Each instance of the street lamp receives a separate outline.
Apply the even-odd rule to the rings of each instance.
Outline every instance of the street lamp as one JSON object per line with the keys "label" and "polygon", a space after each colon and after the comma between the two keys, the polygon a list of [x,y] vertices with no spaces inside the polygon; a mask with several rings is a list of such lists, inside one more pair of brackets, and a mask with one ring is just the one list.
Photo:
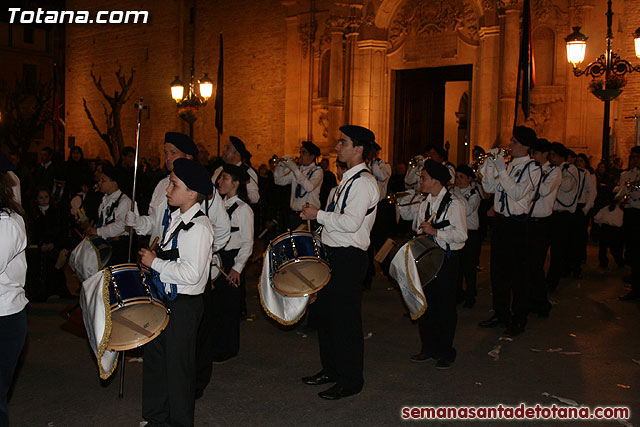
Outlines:
{"label": "street lamp", "polygon": [[192,54],[192,59],[190,79],[188,86],[188,91],[185,95],[185,87],[177,75],[174,80],[170,85],[171,89],[171,97],[176,102],[178,109],[178,116],[189,123],[189,129],[190,135],[193,139],[193,125],[197,118],[196,114],[199,108],[205,105],[213,93],[213,83],[206,72],[198,82],[199,90],[199,94],[196,94],[194,80],[194,57]]}
{"label": "street lamp", "polygon": [[[640,65],[634,66],[628,61],[619,57],[616,53],[612,51],[611,44],[613,38],[612,27],[612,1],[608,0],[607,20],[606,51],[582,70],[577,66],[584,61],[587,37],[579,31],[581,27],[573,27],[574,32],[565,38],[568,62],[572,64],[574,76],[579,77],[586,74],[592,77],[592,81],[589,86],[591,92],[604,102],[604,116],[602,150],[602,158],[609,158],[610,110],[610,102],[622,93],[622,88],[627,84],[623,74],[634,72],[640,72]],[[634,33],[636,57],[640,58],[640,27]]]}

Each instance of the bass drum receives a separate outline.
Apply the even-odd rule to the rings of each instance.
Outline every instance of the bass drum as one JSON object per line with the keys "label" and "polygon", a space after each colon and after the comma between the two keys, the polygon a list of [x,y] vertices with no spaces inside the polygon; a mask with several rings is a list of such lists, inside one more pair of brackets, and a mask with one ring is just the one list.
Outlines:
{"label": "bass drum", "polygon": [[437,244],[434,240],[424,235],[420,235],[411,240],[408,244],[416,265],[422,286],[424,286],[431,282],[436,277],[443,265],[446,254]]}

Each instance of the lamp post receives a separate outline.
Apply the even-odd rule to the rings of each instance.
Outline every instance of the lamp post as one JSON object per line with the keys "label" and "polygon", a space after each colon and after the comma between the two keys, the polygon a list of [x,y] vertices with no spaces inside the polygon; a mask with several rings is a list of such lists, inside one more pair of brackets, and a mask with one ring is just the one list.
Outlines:
{"label": "lamp post", "polygon": [[[574,32],[565,38],[568,62],[572,64],[574,76],[579,77],[586,74],[592,77],[592,81],[589,87],[592,93],[604,102],[604,115],[602,149],[602,158],[609,158],[610,110],[610,101],[619,96],[626,83],[624,75],[635,71],[640,73],[640,65],[635,66],[612,51],[611,43],[613,38],[612,27],[612,1],[608,0],[607,19],[606,51],[582,70],[577,66],[584,61],[587,37],[579,31],[581,27],[573,27]],[[635,41],[635,55],[640,59],[640,27],[633,34]]]}
{"label": "lamp post", "polygon": [[189,135],[193,139],[193,125],[197,119],[196,113],[200,107],[206,105],[208,99],[212,96],[213,90],[213,83],[206,72],[199,82],[199,94],[196,94],[194,80],[194,56],[192,55],[190,78],[188,87],[188,91],[185,95],[185,87],[177,75],[171,85],[171,96],[176,103],[178,108],[178,115],[189,124]]}

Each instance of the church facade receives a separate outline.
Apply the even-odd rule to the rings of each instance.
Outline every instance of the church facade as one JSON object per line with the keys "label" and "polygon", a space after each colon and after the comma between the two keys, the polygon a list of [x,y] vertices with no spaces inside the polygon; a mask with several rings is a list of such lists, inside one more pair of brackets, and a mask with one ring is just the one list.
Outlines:
{"label": "church facade", "polygon": [[[566,57],[565,38],[576,25],[589,37],[585,59],[587,65],[605,50],[606,0],[531,0],[532,40],[536,69],[536,85],[531,94],[531,116],[527,119],[515,108],[521,20],[523,1],[511,0],[237,0],[232,2],[175,0],[161,3],[142,0],[138,8],[149,11],[149,24],[107,25],[68,25],[66,36],[66,133],[91,156],[107,157],[107,149],[92,128],[83,108],[83,97],[96,118],[101,115],[103,99],[94,86],[89,71],[100,77],[106,90],[118,90],[114,71],[135,69],[135,92],[129,105],[123,107],[122,129],[127,145],[135,145],[136,113],[132,105],[141,96],[149,107],[142,120],[142,156],[161,155],[163,132],[175,130],[188,132],[188,125],[178,117],[175,103],[170,96],[169,85],[176,75],[188,83],[193,58],[196,79],[206,72],[215,83],[220,52],[218,35],[223,34],[224,80],[224,113],[221,146],[233,135],[243,139],[254,156],[254,164],[264,163],[272,155],[296,154],[301,140],[311,139],[331,158],[341,124],[352,123],[372,128],[383,151],[383,156],[394,164],[405,162],[429,143],[447,146],[452,163],[468,162],[472,145],[490,147],[508,144],[514,121],[534,128],[539,135],[590,155],[595,163],[602,156],[603,103],[588,91],[589,77],[575,77]],[[640,101],[640,73],[630,73],[622,94],[611,103],[611,154],[625,159],[635,142],[634,111]],[[618,0],[613,2],[614,51],[634,64],[640,62],[634,53],[632,32],[640,25],[640,1]],[[197,112],[193,138],[215,155],[219,136],[214,121],[213,99]],[[131,9],[130,3],[98,1],[94,9]],[[66,8],[82,9],[80,2],[71,0]]]}

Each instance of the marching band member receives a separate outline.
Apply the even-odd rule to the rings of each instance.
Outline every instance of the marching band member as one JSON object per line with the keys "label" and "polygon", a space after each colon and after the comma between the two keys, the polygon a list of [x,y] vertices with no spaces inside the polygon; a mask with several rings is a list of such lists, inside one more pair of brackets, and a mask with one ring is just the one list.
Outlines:
{"label": "marching band member", "polygon": [[212,295],[213,305],[213,323],[212,336],[213,344],[212,361],[219,363],[223,362],[237,355],[239,350],[241,305],[242,299],[241,291],[245,285],[245,267],[253,249],[253,211],[248,204],[247,193],[247,184],[249,177],[245,166],[238,166],[230,164],[225,164],[218,178],[217,185],[220,193],[224,198],[224,205],[231,224],[231,236],[225,248],[219,252],[225,274],[219,276],[213,284],[214,288]]}
{"label": "marching band member", "polygon": [[9,426],[8,411],[8,393],[13,380],[14,373],[27,336],[27,319],[26,306],[28,302],[24,288],[26,279],[27,267],[25,250],[27,245],[27,238],[22,209],[18,203],[12,190],[12,183],[11,176],[6,172],[14,166],[0,161],[0,237],[0,303],[0,425]]}
{"label": "marching band member", "polygon": [[446,153],[444,149],[440,146],[434,145],[428,145],[425,150],[427,157],[447,167],[448,171],[449,169],[450,178],[447,184],[449,186],[453,186],[455,181],[456,171],[455,166],[449,162],[446,158]]}
{"label": "marching band member", "polygon": [[108,265],[115,265],[127,262],[128,252],[128,233],[125,229],[126,224],[125,221],[126,214],[131,208],[131,199],[119,189],[119,183],[121,176],[117,168],[107,164],[104,164],[98,179],[99,189],[104,195],[98,210],[99,217],[94,226],[88,225],[85,230],[85,234],[92,236],[99,236],[112,246],[112,255]]}
{"label": "marching band member", "polygon": [[308,203],[319,208],[321,207],[320,196],[320,192],[324,176],[324,172],[320,166],[316,165],[316,159],[320,154],[320,149],[310,141],[303,141],[300,150],[300,167],[291,158],[286,158],[280,161],[274,171],[274,180],[275,184],[282,186],[291,184],[290,206],[291,210],[289,221],[289,226],[291,230],[296,229],[302,222],[300,215],[303,206]]}
{"label": "marching band member", "polygon": [[[369,259],[369,267],[364,286],[370,290],[373,277],[376,270],[374,262],[375,251],[379,250],[383,245],[389,233],[389,226],[393,220],[394,212],[394,207],[387,202],[386,198],[388,185],[391,175],[392,170],[390,165],[379,157],[381,150],[381,146],[374,142],[370,161],[368,166],[376,180],[380,194],[379,199],[376,217],[371,234],[371,244],[368,251]],[[383,265],[383,269],[389,269]]]}
{"label": "marching band member", "polygon": [[620,200],[624,200],[623,232],[626,237],[627,252],[632,269],[632,289],[627,293],[619,298],[624,301],[636,300],[640,298],[640,246],[638,237],[640,234],[640,146],[636,146],[631,149],[629,161],[629,169],[621,174],[618,186],[617,197]]}
{"label": "marching band member", "polygon": [[573,216],[576,210],[579,190],[581,182],[579,171],[574,165],[567,163],[568,152],[565,146],[555,141],[550,147],[549,162],[561,170],[561,182],[554,205],[551,220],[550,264],[547,276],[548,290],[556,290],[562,275],[568,272],[571,259],[569,254],[572,222]]}
{"label": "marching band member", "polygon": [[[463,307],[470,308],[474,306],[477,293],[476,289],[477,273],[476,267],[480,252],[482,243],[479,228],[479,221],[478,210],[481,200],[481,196],[476,186],[472,183],[476,176],[471,167],[463,164],[457,167],[455,186],[452,193],[464,202],[465,212],[465,220],[467,227],[467,239],[460,253],[460,267],[458,271],[457,284],[457,301],[464,301]],[[463,289],[463,281],[467,286]]]}
{"label": "marching band member", "polygon": [[582,185],[579,191],[576,213],[575,230],[575,248],[574,252],[576,256],[574,273],[577,273],[576,277],[581,277],[581,264],[585,262],[587,257],[588,229],[590,217],[589,214],[594,205],[597,194],[597,183],[595,174],[589,163],[588,157],[585,154],[581,153],[577,155],[575,164],[579,171],[583,171],[583,178]]}
{"label": "marching band member", "polygon": [[[170,178],[169,174],[155,186],[149,207],[148,216],[142,216],[129,211],[126,216],[126,226],[132,226],[138,235],[150,235],[150,241],[162,237],[163,225],[169,221],[172,208],[167,202],[166,191]],[[224,247],[229,239],[230,227],[228,218],[224,213],[223,203],[214,187],[213,195],[205,205],[203,201],[203,210],[207,212],[213,227],[215,239],[214,238],[213,253]],[[167,132],[165,136],[164,151],[166,168],[169,172],[173,171],[173,165],[174,161],[181,158],[194,159],[198,152],[196,146],[188,135],[177,132]]]}
{"label": "marching band member", "polygon": [[[246,163],[252,156],[250,152],[246,149],[244,142],[235,136],[230,136],[229,141],[223,148],[222,158],[224,162],[232,165],[241,166],[244,164],[247,168],[247,172],[250,177],[250,179],[247,184],[247,191],[249,203],[253,204],[258,203],[260,198],[259,193],[257,172]],[[212,177],[212,181],[216,183],[219,176],[223,169],[223,167],[221,166],[217,168]]]}
{"label": "marching band member", "polygon": [[538,317],[547,317],[551,309],[547,294],[547,286],[545,278],[544,267],[550,243],[550,226],[553,208],[562,179],[560,169],[549,162],[548,158],[551,145],[548,140],[542,138],[537,140],[533,149],[533,157],[537,164],[541,165],[542,173],[540,182],[532,204],[530,220],[529,258],[531,267],[530,296],[530,311],[538,313]]}
{"label": "marching band member", "polygon": [[167,307],[171,313],[170,321],[159,336],[145,345],[143,368],[143,396],[142,411],[144,419],[152,425],[174,425],[193,426],[194,422],[196,367],[196,338],[203,311],[202,293],[208,281],[212,254],[213,230],[211,223],[200,207],[202,202],[214,191],[209,172],[195,161],[188,159],[175,159],[167,192],[168,204],[177,208],[163,227],[162,240],[156,253],[147,249],[140,249],[141,262],[159,274],[159,292],[167,295]]}
{"label": "marching band member", "polygon": [[497,155],[497,159],[487,158],[481,168],[482,186],[487,193],[495,193],[494,200],[495,217],[491,243],[491,278],[494,315],[489,319],[479,323],[480,327],[493,327],[507,325],[506,334],[512,337],[523,332],[527,321],[528,305],[529,261],[518,248],[526,248],[528,244],[528,215],[541,174],[540,168],[528,157],[528,150],[537,142],[536,134],[532,129],[522,126],[515,126],[510,143],[512,159],[507,165],[503,155]]}
{"label": "marching band member", "polygon": [[616,263],[618,268],[624,268],[624,260],[622,255],[623,243],[623,223],[624,213],[620,206],[620,202],[615,199],[613,192],[610,196],[609,205],[605,206],[594,216],[594,223],[600,225],[601,229],[599,236],[599,263],[601,268],[606,269],[609,262],[606,250],[610,251]]}
{"label": "marching band member", "polygon": [[405,174],[404,180],[405,188],[408,190],[418,190],[419,186],[420,172],[424,164],[425,158],[421,155],[417,155],[412,158],[413,164],[410,160],[410,163]]}
{"label": "marching band member", "polygon": [[305,384],[312,385],[337,383],[330,388],[318,394],[322,399],[335,400],[359,393],[363,386],[363,358],[364,346],[361,311],[362,284],[366,275],[368,263],[367,252],[370,242],[370,233],[375,219],[379,193],[375,178],[367,168],[364,160],[368,157],[375,139],[373,132],[360,126],[349,125],[340,127],[341,132],[336,149],[339,160],[345,162],[348,168],[339,186],[326,210],[319,210],[313,206],[304,206],[301,216],[303,220],[317,220],[323,227],[321,237],[332,271],[330,282],[319,291],[314,314],[317,320],[320,355],[322,370],[316,374],[302,379]]}
{"label": "marching band member", "polygon": [[428,303],[426,311],[418,320],[421,343],[421,352],[411,357],[412,361],[423,362],[433,358],[437,360],[436,369],[448,369],[456,358],[456,351],[453,345],[457,321],[456,304],[456,283],[458,276],[460,250],[464,247],[467,236],[466,211],[465,203],[450,193],[446,187],[450,178],[450,172],[445,165],[429,159],[425,161],[420,180],[420,190],[428,195],[426,200],[422,202],[413,223],[414,230],[431,236],[438,246],[446,252],[445,260],[435,279],[424,288],[426,299]]}

